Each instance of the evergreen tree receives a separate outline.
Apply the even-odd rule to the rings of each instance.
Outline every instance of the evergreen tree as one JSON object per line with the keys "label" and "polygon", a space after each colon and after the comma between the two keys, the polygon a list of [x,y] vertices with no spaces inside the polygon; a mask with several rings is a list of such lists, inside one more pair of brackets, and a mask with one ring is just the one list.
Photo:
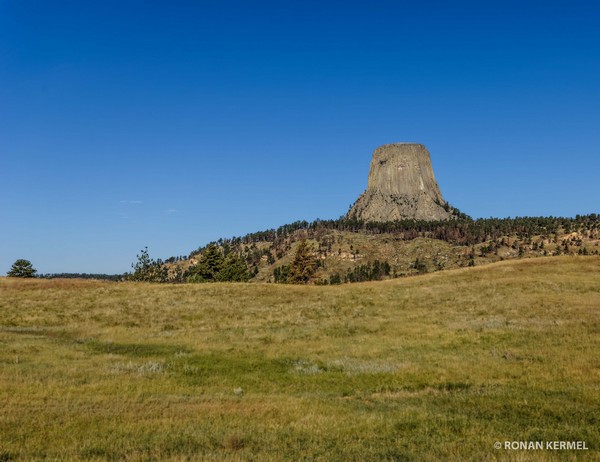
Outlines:
{"label": "evergreen tree", "polygon": [[234,253],[229,253],[223,262],[221,270],[217,274],[216,278],[218,281],[241,282],[247,282],[250,278],[246,264],[240,256]]}
{"label": "evergreen tree", "polygon": [[215,243],[211,243],[206,248],[202,254],[198,263],[190,268],[187,273],[187,278],[188,282],[213,282],[218,280],[218,276],[223,266],[224,258],[220,248]]}
{"label": "evergreen tree", "polygon": [[36,277],[37,270],[33,268],[32,262],[24,259],[17,259],[13,264],[11,268],[7,273],[7,276],[12,277],[28,278],[32,278]]}
{"label": "evergreen tree", "polygon": [[298,245],[294,258],[289,267],[289,274],[287,278],[287,283],[300,284],[306,284],[314,274],[318,266],[318,262],[313,256],[309,245],[304,238]]}
{"label": "evergreen tree", "polygon": [[274,268],[273,277],[274,275],[274,282],[277,283],[286,283],[289,275],[289,265],[282,265],[282,266]]}
{"label": "evergreen tree", "polygon": [[343,282],[339,273],[334,273],[331,277],[329,282],[331,285],[335,285],[340,284]]}
{"label": "evergreen tree", "polygon": [[422,274],[427,272],[428,270],[426,265],[424,261],[420,260],[418,256],[412,266],[418,273]]}
{"label": "evergreen tree", "polygon": [[137,262],[132,265],[133,273],[127,276],[127,279],[131,281],[156,282],[167,282],[168,278],[168,271],[161,260],[154,260],[150,258],[148,250],[146,246],[137,257]]}

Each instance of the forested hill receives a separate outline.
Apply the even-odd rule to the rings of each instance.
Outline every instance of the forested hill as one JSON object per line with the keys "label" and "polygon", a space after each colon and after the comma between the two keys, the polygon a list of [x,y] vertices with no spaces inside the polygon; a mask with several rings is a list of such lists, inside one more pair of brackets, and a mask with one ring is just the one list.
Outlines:
{"label": "forested hill", "polygon": [[458,219],[443,221],[429,221],[407,220],[382,223],[364,222],[343,218],[332,220],[298,221],[281,227],[216,241],[195,250],[188,255],[155,261],[144,251],[129,278],[135,280],[151,280],[165,282],[193,282],[242,281],[329,284],[391,278],[466,266],[477,266],[507,259],[539,257],[554,255],[598,255],[600,251],[600,214],[578,215],[574,218],[556,217],[531,217],[472,219],[460,213]]}

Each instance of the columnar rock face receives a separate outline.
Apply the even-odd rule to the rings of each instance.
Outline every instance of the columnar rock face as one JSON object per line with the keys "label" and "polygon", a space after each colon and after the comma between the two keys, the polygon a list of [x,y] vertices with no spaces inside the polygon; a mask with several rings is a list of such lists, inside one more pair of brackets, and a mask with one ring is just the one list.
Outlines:
{"label": "columnar rock face", "polygon": [[403,143],[383,145],[375,150],[371,163],[367,189],[358,199],[348,213],[348,217],[364,221],[381,222],[406,219],[429,220],[445,220],[453,217],[450,209],[443,198],[434,176],[429,152],[422,144]]}

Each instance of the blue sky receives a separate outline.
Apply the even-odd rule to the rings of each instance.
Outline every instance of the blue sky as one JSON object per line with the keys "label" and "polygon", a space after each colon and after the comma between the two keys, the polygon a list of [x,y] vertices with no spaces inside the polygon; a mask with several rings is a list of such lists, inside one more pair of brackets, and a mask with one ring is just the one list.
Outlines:
{"label": "blue sky", "polygon": [[313,1],[54,1],[0,0],[0,275],[18,258],[28,258],[40,272],[127,272],[140,249],[147,245],[154,258],[185,254],[211,240],[279,226],[299,219],[339,218],[365,188],[372,151],[381,144],[404,141],[424,143],[430,151],[436,177],[446,200],[473,217],[541,215],[571,216],[599,211],[600,131],[600,3],[593,1]]}

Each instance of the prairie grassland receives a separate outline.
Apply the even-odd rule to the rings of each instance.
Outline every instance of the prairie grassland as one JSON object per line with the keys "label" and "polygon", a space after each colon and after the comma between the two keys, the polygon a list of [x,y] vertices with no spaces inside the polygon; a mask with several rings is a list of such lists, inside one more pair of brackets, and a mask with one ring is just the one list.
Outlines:
{"label": "prairie grassland", "polygon": [[[0,460],[358,460],[598,460],[600,452],[600,257],[558,257],[515,261],[383,282],[338,286],[285,286],[269,284],[162,285],[84,281],[0,279]],[[586,441],[588,451],[514,451],[493,449],[494,441]]]}

